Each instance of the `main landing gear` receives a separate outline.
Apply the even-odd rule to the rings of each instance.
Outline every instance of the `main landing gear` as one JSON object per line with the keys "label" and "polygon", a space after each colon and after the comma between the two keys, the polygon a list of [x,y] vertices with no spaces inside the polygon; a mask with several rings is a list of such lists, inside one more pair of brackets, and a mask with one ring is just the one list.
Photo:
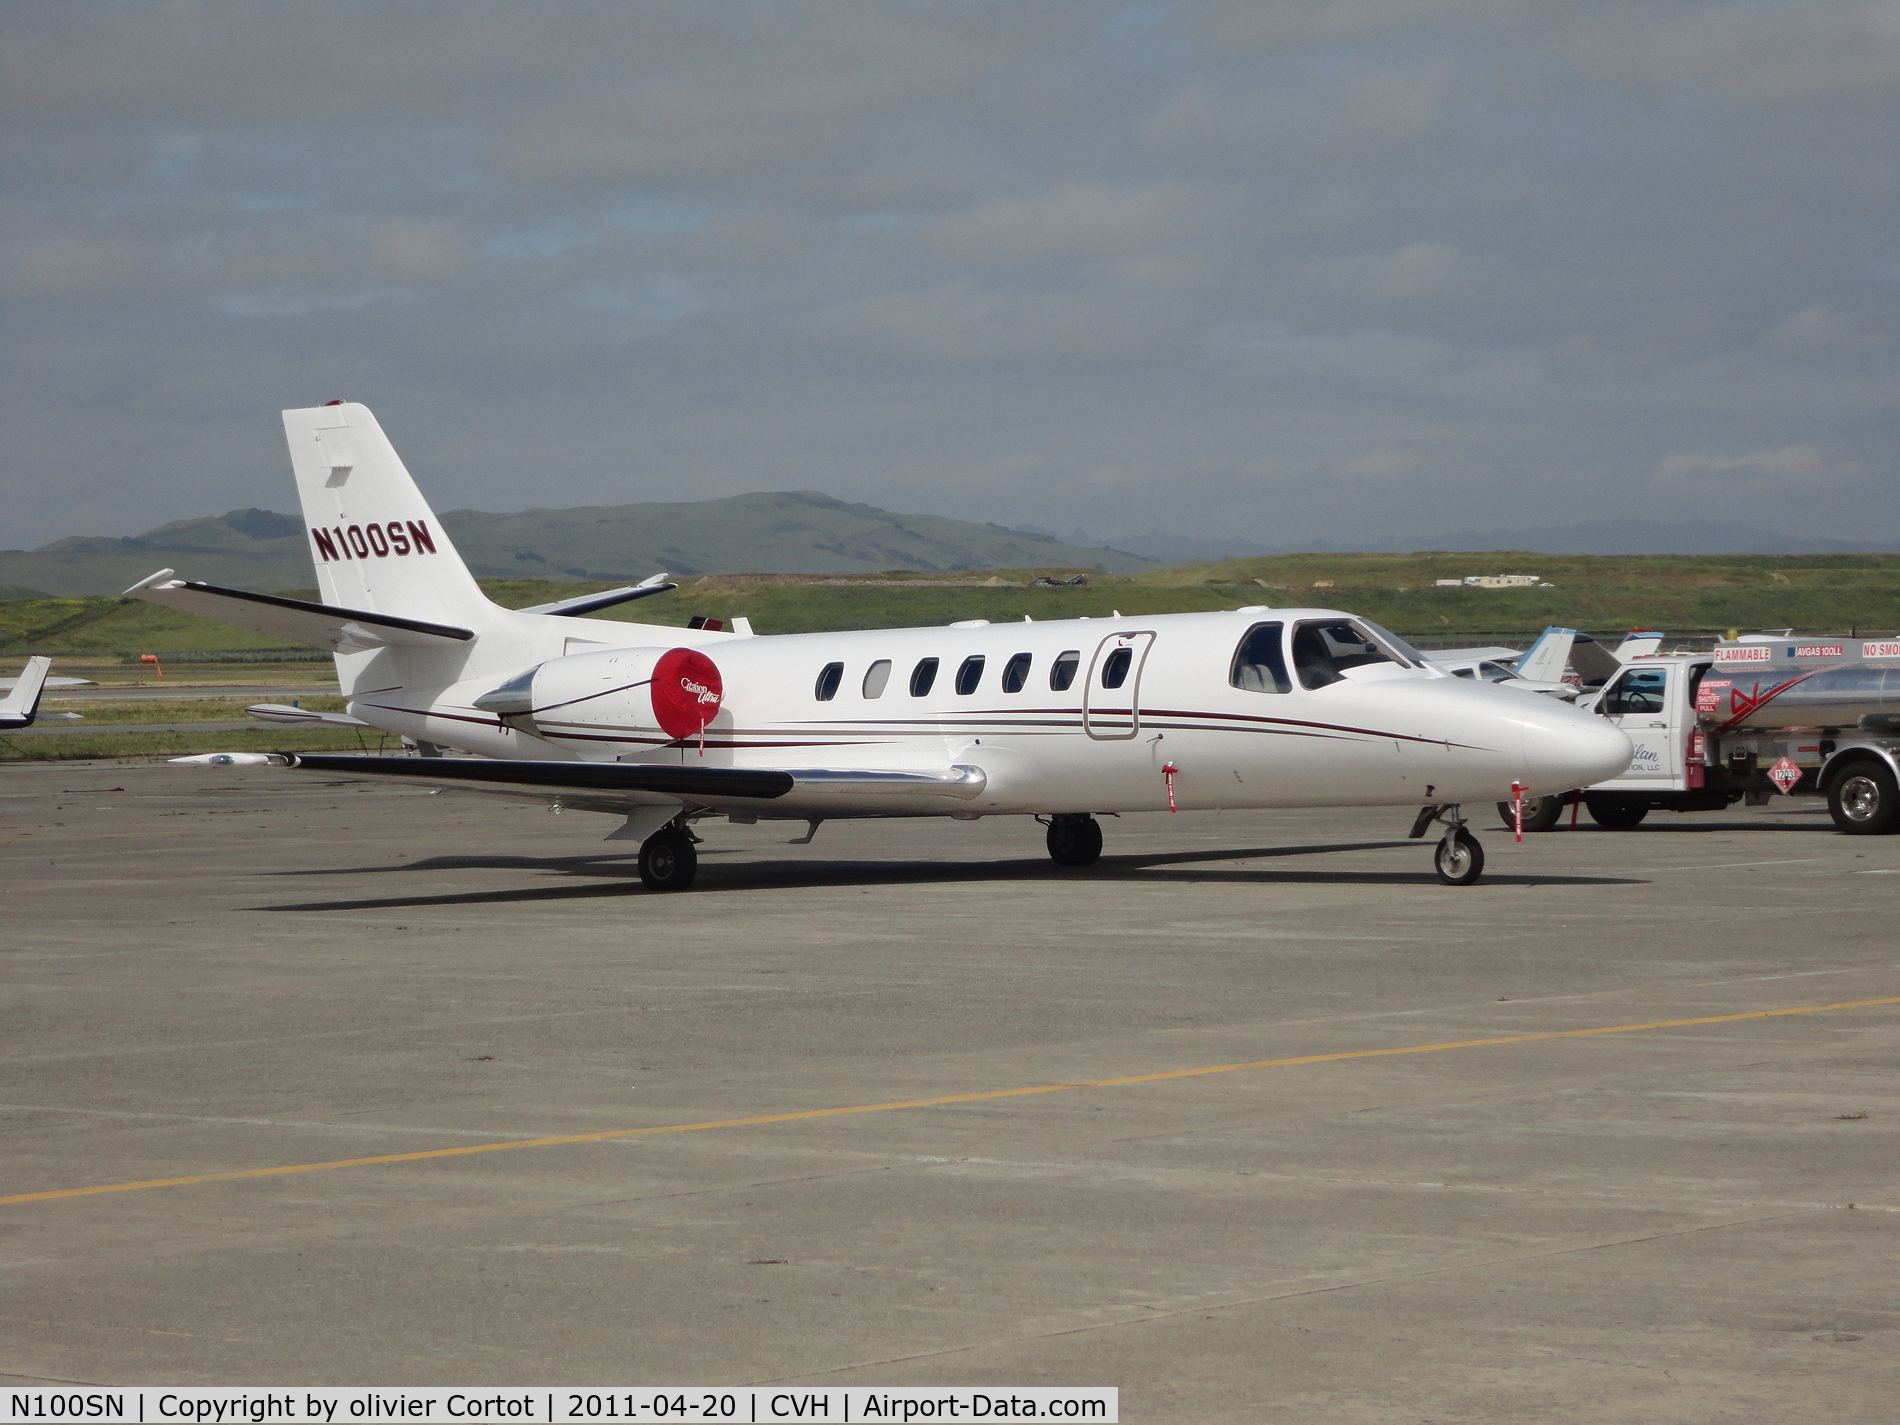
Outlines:
{"label": "main landing gear", "polygon": [[1049,854],[1057,865],[1068,867],[1084,867],[1094,864],[1100,856],[1104,844],[1101,826],[1091,814],[1054,814],[1047,821],[1046,842]]}
{"label": "main landing gear", "polygon": [[1443,823],[1445,829],[1434,852],[1434,867],[1439,880],[1446,885],[1467,886],[1478,882],[1484,867],[1484,854],[1481,846],[1468,829],[1460,807],[1455,805],[1429,805],[1422,808],[1409,834],[1410,839],[1420,839],[1434,822]]}
{"label": "main landing gear", "polygon": [[697,871],[696,838],[683,824],[671,823],[653,834],[641,846],[638,863],[640,877],[648,889],[655,891],[675,891],[687,889],[692,883]]}

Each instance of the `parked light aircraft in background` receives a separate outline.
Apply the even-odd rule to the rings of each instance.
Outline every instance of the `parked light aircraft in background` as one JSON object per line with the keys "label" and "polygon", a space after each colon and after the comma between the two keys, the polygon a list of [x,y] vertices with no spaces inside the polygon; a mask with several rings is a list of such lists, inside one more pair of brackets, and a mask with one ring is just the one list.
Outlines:
{"label": "parked light aircraft in background", "polygon": [[1580,637],[1588,642],[1588,635],[1579,635],[1576,630],[1553,627],[1545,629],[1529,649],[1522,652],[1499,647],[1431,651],[1424,655],[1431,663],[1457,677],[1506,684],[1518,690],[1539,693],[1572,702],[1579,692],[1576,683],[1564,681],[1573,645]]}
{"label": "parked light aircraft in background", "polygon": [[1414,838],[1439,825],[1435,869],[1451,885],[1476,881],[1484,860],[1460,803],[1568,789],[1618,774],[1631,756],[1624,733],[1552,700],[1451,677],[1376,625],[1335,610],[1246,608],[1231,612],[806,634],[755,637],[744,618],[683,629],[575,616],[660,591],[657,581],[526,610],[505,610],[486,599],[367,407],[337,402],[283,413],[322,600],[319,604],[178,580],[165,569],[127,591],[127,596],[332,648],[350,717],[418,742],[475,752],[475,758],[216,753],[184,761],[291,766],[536,798],[623,819],[610,838],[640,840],[640,876],[653,889],[685,888],[697,865],[691,824],[713,817],[809,822],[841,817],[1034,815],[1046,823],[1049,855],[1067,867],[1092,864],[1103,846],[1097,812],[1362,805],[1415,808]]}
{"label": "parked light aircraft in background", "polygon": [[1499,646],[1433,650],[1422,655],[1432,664],[1458,677],[1505,684],[1571,701],[1601,686],[1634,656],[1654,652],[1664,635],[1651,631],[1632,631],[1613,652],[1584,632],[1554,626],[1545,629],[1528,650],[1521,651]]}

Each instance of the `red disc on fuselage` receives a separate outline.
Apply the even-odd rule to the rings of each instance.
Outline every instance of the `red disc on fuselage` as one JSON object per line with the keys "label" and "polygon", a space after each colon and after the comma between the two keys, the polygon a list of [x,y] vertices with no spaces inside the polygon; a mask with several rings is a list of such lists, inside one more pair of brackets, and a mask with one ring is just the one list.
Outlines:
{"label": "red disc on fuselage", "polygon": [[677,648],[664,653],[654,665],[650,686],[651,701],[658,725],[670,738],[681,739],[697,736],[718,712],[724,689],[719,671],[710,658],[696,650]]}

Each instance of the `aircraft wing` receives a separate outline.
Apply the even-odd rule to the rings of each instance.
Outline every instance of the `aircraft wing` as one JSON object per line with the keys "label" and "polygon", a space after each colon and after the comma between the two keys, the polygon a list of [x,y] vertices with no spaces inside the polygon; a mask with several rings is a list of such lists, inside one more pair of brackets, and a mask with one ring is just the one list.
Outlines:
{"label": "aircraft wing", "polygon": [[214,753],[171,760],[198,765],[276,765],[351,776],[410,778],[445,789],[483,791],[554,802],[576,809],[619,812],[666,802],[795,818],[832,809],[920,798],[966,801],[984,792],[988,777],[977,767],[954,765],[939,771],[804,769],[756,769],[653,763],[609,763],[286,753]]}
{"label": "aircraft wing", "polygon": [[[47,676],[44,680],[43,687],[50,689],[72,687],[93,687],[98,686],[95,680],[79,678]],[[0,695],[10,691],[22,680],[14,677],[0,677]]]}
{"label": "aircraft wing", "polygon": [[36,656],[28,660],[22,673],[12,687],[0,701],[0,729],[20,728],[32,724],[38,715],[38,707],[51,663],[50,657]]}
{"label": "aircraft wing", "polygon": [[349,652],[394,646],[439,646],[445,641],[468,641],[474,637],[473,630],[175,579],[173,570],[165,568],[127,590],[123,595],[311,645]]}
{"label": "aircraft wing", "polygon": [[1523,650],[1497,646],[1421,651],[1426,660],[1435,663],[1476,663],[1484,661],[1499,661],[1508,662],[1519,657]]}

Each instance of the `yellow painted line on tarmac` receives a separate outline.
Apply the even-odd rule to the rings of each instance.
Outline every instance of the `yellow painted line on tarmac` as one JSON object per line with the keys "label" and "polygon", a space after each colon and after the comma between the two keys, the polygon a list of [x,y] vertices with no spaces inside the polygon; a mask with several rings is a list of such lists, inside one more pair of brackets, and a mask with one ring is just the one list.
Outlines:
{"label": "yellow painted line on tarmac", "polygon": [[44,1191],[0,1197],[3,1205],[340,1169],[423,1161],[521,1149],[561,1146],[658,1135],[754,1126],[988,1101],[1025,1096],[1137,1085],[1221,1074],[1324,1063],[1717,1024],[1900,1004],[1900,996],[1866,1000],[1782,1008],[1724,1015],[1616,1025],[1387,1048],[1357,1050],[1191,1068],[1104,1079],[1021,1087],[863,1105],[814,1109],[788,1113],[535,1138],[395,1154]]}

